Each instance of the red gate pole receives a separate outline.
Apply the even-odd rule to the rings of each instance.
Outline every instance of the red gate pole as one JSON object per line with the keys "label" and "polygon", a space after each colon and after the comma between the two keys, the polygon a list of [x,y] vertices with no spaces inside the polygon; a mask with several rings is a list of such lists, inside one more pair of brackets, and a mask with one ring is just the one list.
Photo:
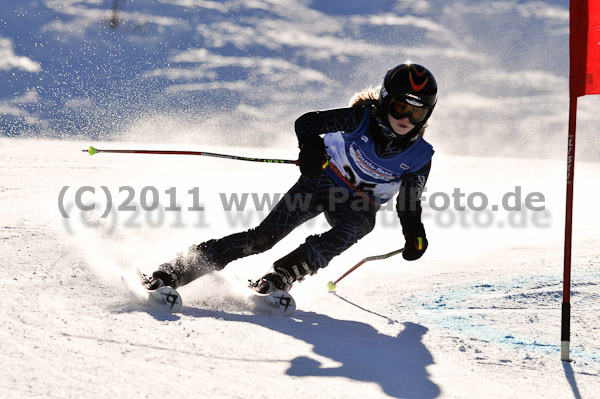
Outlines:
{"label": "red gate pole", "polygon": [[577,100],[577,96],[570,96],[569,118],[568,139],[568,145],[566,191],[565,233],[564,258],[564,269],[563,292],[561,329],[561,360],[566,361],[571,361],[570,356],[570,302],[571,280],[572,229],[573,203],[574,173],[575,163],[576,126]]}

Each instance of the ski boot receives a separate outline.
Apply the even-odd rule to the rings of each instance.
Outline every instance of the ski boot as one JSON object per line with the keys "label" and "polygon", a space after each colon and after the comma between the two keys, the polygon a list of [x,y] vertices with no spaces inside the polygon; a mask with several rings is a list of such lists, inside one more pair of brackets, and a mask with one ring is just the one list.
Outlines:
{"label": "ski boot", "polygon": [[281,276],[276,273],[270,273],[257,280],[249,280],[249,287],[254,290],[260,294],[268,294],[274,292],[278,290],[285,290],[286,285],[285,285]]}
{"label": "ski boot", "polygon": [[159,270],[154,272],[151,276],[144,274],[141,275],[142,283],[147,290],[153,291],[165,286],[169,286],[172,284],[172,280],[171,275],[163,271]]}
{"label": "ski boot", "polygon": [[254,281],[250,281],[249,287],[261,294],[267,294],[279,290],[289,292],[292,286],[295,281],[303,281],[305,276],[317,273],[310,265],[305,254],[302,246],[274,263],[273,267],[274,271],[265,275],[261,279]]}

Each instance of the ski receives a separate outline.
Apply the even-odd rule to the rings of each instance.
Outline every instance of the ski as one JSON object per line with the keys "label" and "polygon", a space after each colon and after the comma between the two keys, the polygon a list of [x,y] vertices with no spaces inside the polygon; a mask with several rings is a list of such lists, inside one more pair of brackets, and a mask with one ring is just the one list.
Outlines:
{"label": "ski", "polygon": [[253,290],[252,289],[253,294],[251,300],[254,306],[254,311],[260,313],[270,314],[288,317],[292,315],[297,307],[294,299],[288,292],[280,290],[267,294],[260,294]]}
{"label": "ski", "polygon": [[182,300],[180,295],[174,288],[167,286],[162,287],[155,290],[148,290],[146,286],[146,278],[138,269],[137,272],[138,277],[147,295],[146,302],[152,309],[160,311],[166,311],[171,313],[175,313],[181,310],[182,306]]}
{"label": "ski", "polygon": [[[248,300],[252,307],[253,312],[261,314],[269,314],[287,317],[292,315],[296,308],[296,303],[293,297],[287,292],[282,290],[278,290],[268,294],[262,294],[251,288],[246,286],[250,293]],[[138,269],[137,274],[141,285],[143,286],[147,305],[155,310],[173,313],[179,312],[182,307],[182,299],[179,293],[174,288],[167,286],[162,287],[155,290],[147,290],[147,279]]]}
{"label": "ski", "polygon": [[163,311],[167,311],[171,313],[176,313],[180,311],[182,307],[182,302],[181,297],[175,289],[171,287],[166,286],[160,288],[156,290],[148,291],[148,303],[153,309]]}

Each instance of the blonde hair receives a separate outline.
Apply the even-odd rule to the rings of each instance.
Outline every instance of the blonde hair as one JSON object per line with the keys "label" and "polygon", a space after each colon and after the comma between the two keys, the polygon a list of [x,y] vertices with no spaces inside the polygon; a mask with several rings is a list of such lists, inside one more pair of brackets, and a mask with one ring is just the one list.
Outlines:
{"label": "blonde hair", "polygon": [[355,106],[377,106],[379,97],[379,92],[380,88],[368,87],[362,91],[354,94],[351,99],[349,105],[350,107]]}

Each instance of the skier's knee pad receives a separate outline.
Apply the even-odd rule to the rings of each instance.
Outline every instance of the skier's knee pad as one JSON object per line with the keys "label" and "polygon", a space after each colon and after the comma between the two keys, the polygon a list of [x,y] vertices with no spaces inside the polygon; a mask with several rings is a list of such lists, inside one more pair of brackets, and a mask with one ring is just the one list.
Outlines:
{"label": "skier's knee pad", "polygon": [[336,219],[335,219],[333,214],[329,212],[324,212],[324,217],[325,215],[326,220],[331,227],[335,227],[337,223]]}

